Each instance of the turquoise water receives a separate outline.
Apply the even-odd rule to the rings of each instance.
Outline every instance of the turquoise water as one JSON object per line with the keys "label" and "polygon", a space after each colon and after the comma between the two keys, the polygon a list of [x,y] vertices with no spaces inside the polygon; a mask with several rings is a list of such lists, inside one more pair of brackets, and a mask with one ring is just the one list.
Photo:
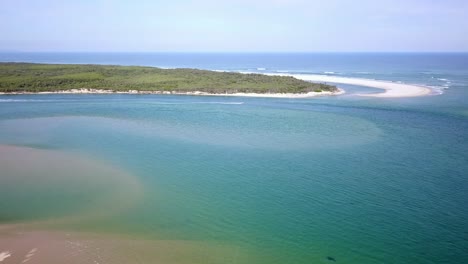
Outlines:
{"label": "turquoise water", "polygon": [[[352,92],[344,96],[307,99],[279,99],[143,95],[28,95],[0,96],[0,144],[13,145],[80,155],[110,164],[134,177],[142,186],[142,197],[127,208],[108,217],[74,223],[66,228],[80,230],[123,234],[150,239],[205,241],[234,245],[256,258],[247,263],[332,263],[331,257],[340,263],[468,263],[468,139],[468,84],[465,75],[447,71],[453,83],[442,95],[401,99],[378,99],[353,96]],[[6,222],[42,219],[68,213],[63,204],[76,211],[88,206],[99,194],[99,190],[87,189],[90,199],[68,195],[60,188],[42,204],[30,203],[19,198],[23,195],[11,186],[8,192],[0,192],[1,221]],[[36,207],[61,204],[49,210],[31,210]],[[410,78],[422,80],[415,69]],[[367,88],[349,87],[350,91],[361,91]],[[55,199],[66,195],[66,200]]]}
{"label": "turquoise water", "polygon": [[[79,228],[148,236],[153,238],[226,241],[270,257],[262,259],[267,263],[293,263],[328,262],[326,256],[332,256],[340,262],[353,263],[462,263],[467,260],[468,184],[466,174],[468,170],[466,132],[468,128],[468,118],[461,109],[450,112],[427,107],[427,100],[439,100],[435,97],[406,100],[366,100],[341,97],[303,100],[143,95],[24,95],[20,96],[3,96],[0,105],[0,143],[79,153],[114,164],[132,174],[145,186],[144,198],[130,209],[114,218],[83,223]],[[23,217],[34,219],[39,216],[33,212]]]}

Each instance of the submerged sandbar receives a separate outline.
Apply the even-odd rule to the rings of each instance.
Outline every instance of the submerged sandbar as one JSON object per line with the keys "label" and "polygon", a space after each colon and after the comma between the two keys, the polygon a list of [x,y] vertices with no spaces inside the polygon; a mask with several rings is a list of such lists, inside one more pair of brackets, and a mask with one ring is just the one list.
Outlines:
{"label": "submerged sandbar", "polygon": [[107,163],[78,154],[60,150],[42,149],[20,146],[0,145],[0,166],[2,170],[0,181],[0,264],[30,263],[49,264],[68,263],[72,264],[89,263],[97,264],[112,263],[154,263],[177,264],[208,263],[256,263],[252,254],[235,245],[221,241],[188,240],[180,239],[162,238],[156,233],[150,237],[120,229],[99,228],[102,223],[111,223],[114,218],[119,218],[139,204],[144,193],[143,186],[137,178]]}
{"label": "submerged sandbar", "polygon": [[31,223],[43,225],[50,225],[54,226],[88,222],[98,219],[109,217],[132,206],[140,199],[144,189],[136,177],[108,163],[82,155],[58,150],[44,149],[7,145],[0,145],[0,165],[1,169],[0,188],[0,200],[1,210],[0,227],[4,224]]}

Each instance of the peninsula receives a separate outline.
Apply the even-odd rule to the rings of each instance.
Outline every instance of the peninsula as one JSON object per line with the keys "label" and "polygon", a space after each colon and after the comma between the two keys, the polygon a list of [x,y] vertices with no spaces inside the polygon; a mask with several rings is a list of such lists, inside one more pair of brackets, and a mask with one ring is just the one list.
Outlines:
{"label": "peninsula", "polygon": [[0,63],[0,93],[109,93],[145,93],[211,95],[234,95],[245,96],[262,95],[270,97],[305,97],[319,95],[337,94],[341,91],[334,86],[321,83],[315,83],[297,79],[290,76],[271,76],[260,74],[248,74],[192,69],[164,69],[152,67],[101,65],[58,64],[11,63]]}

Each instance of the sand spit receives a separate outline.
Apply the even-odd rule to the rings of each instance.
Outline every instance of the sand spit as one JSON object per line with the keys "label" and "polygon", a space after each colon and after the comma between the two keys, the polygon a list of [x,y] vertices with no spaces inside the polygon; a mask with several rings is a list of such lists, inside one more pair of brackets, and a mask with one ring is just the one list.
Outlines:
{"label": "sand spit", "polygon": [[[368,94],[357,94],[360,96],[387,98],[410,97],[424,96],[432,93],[432,89],[427,86],[380,80],[345,77],[328,75],[312,74],[273,73],[263,72],[239,72],[245,74],[262,74],[272,76],[287,76],[306,81],[318,83],[346,84],[362,86],[386,90],[384,92]],[[119,91],[108,89],[79,88],[75,89],[53,91],[37,92],[0,92],[0,95],[29,94],[151,94],[174,95],[209,96],[226,96],[249,97],[282,98],[307,98],[319,96],[329,96],[340,95],[346,92],[342,89],[332,92],[328,91],[301,93],[211,93],[199,91],[188,92],[166,91],[143,91],[135,90]],[[220,73],[225,71],[218,70]]]}
{"label": "sand spit", "polygon": [[[260,73],[273,76],[290,76],[302,80],[312,82],[346,84],[362,86],[386,90],[382,93],[362,94],[357,94],[360,96],[387,98],[410,97],[424,96],[432,93],[432,89],[426,86],[379,80],[356,78],[345,77],[325,75],[307,74],[271,73]],[[198,91],[190,92],[162,91],[140,91],[136,90],[120,91],[116,91],[109,89],[93,89],[84,88],[80,89],[74,89],[49,92],[22,92],[0,93],[1,94],[151,94],[174,95],[210,96],[226,96],[249,97],[280,98],[307,98],[321,96],[329,96],[340,95],[346,93],[343,89],[333,92],[325,91],[319,92],[297,93],[210,93]],[[245,74],[250,74],[253,72],[241,72]]]}
{"label": "sand spit", "polygon": [[331,83],[346,84],[362,86],[381,89],[384,89],[385,91],[381,93],[363,94],[357,94],[360,96],[376,97],[387,98],[410,97],[424,96],[432,93],[432,90],[428,87],[417,85],[393,82],[387,81],[367,79],[343,77],[337,76],[322,75],[308,74],[297,74],[275,73],[263,73],[268,75],[283,76],[290,76],[302,80],[313,82]]}

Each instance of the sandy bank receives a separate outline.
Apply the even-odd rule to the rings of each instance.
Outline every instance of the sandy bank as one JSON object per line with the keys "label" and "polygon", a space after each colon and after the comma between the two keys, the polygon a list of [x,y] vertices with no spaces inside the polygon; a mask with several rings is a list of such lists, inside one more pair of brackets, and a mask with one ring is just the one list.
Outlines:
{"label": "sandy bank", "polygon": [[180,95],[203,96],[226,96],[249,97],[281,98],[307,98],[319,96],[329,96],[343,94],[344,90],[340,89],[335,92],[324,91],[320,92],[296,93],[210,93],[198,91],[190,92],[162,91],[141,91],[135,90],[121,91],[117,91],[106,89],[93,89],[83,88],[81,89],[76,89],[64,90],[45,92],[14,92],[4,93],[0,92],[0,95],[7,95],[30,94],[147,94],[170,95]]}
{"label": "sandy bank", "polygon": [[248,97],[254,97],[275,98],[307,98],[321,96],[330,96],[343,94],[345,91],[341,89],[337,90],[339,91],[333,92],[325,91],[319,92],[297,93],[266,93],[262,94],[258,93],[244,93],[222,94],[207,94],[209,93],[200,94],[198,95],[215,96],[227,96]]}
{"label": "sandy bank", "polygon": [[21,228],[12,228],[0,233],[0,264],[18,264],[22,263],[41,264],[101,264],[124,263],[186,264],[211,263],[256,263],[252,258],[238,247],[221,243],[187,240],[152,240],[115,234],[100,234],[79,232],[36,230],[32,230]]}
{"label": "sandy bank", "polygon": [[299,79],[307,81],[315,82],[332,83],[337,83],[355,85],[369,87],[373,88],[384,89],[385,91],[381,93],[365,94],[358,94],[361,96],[389,98],[406,97],[412,97],[428,95],[432,93],[432,90],[428,87],[417,85],[399,83],[387,81],[367,79],[333,76],[325,75],[303,74],[270,73],[266,73],[267,75],[286,76],[290,76]]}

